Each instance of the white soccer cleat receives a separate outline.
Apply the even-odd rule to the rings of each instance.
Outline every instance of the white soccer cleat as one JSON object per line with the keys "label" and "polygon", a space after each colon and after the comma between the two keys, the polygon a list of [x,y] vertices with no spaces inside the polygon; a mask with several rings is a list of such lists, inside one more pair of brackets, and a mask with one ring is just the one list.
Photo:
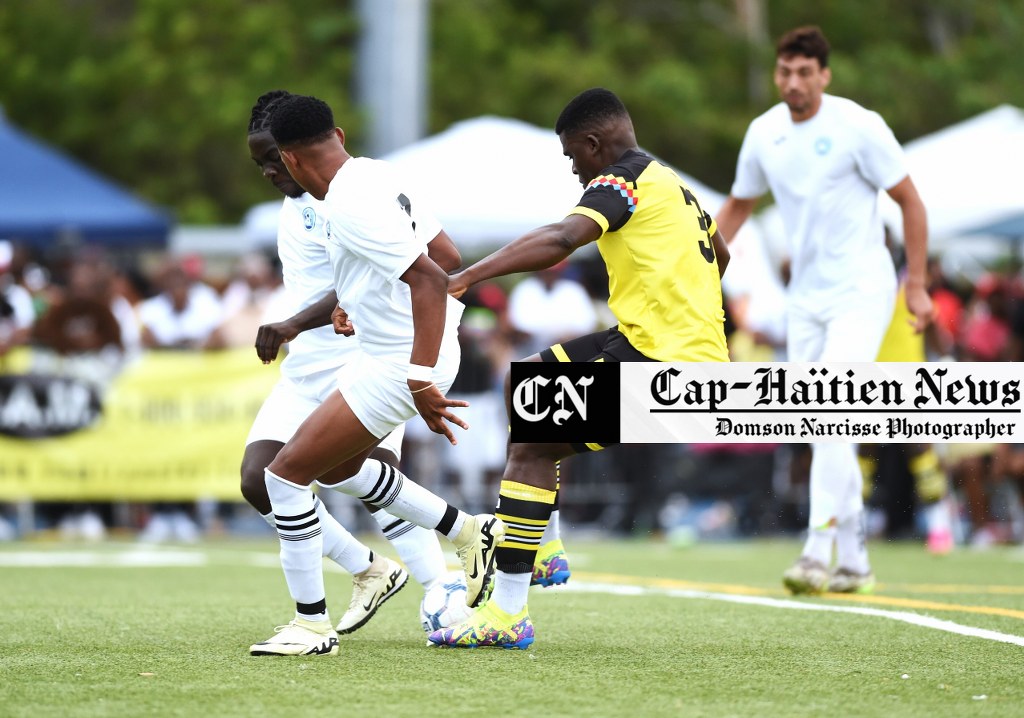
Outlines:
{"label": "white soccer cleat", "polygon": [[468,518],[456,541],[456,551],[465,572],[467,589],[466,602],[469,607],[476,607],[480,602],[485,588],[493,570],[496,548],[504,540],[506,528],[503,522],[492,514],[480,514]]}
{"label": "white soccer cleat", "polygon": [[338,637],[329,620],[313,621],[295,617],[289,624],[275,628],[275,635],[265,641],[250,646],[250,654],[254,656],[276,656],[337,655],[339,651]]}
{"label": "white soccer cleat", "polygon": [[842,593],[869,594],[875,589],[875,577],[872,571],[861,574],[846,568],[838,568],[832,572],[828,586],[829,592]]}
{"label": "white soccer cleat", "polygon": [[353,576],[352,595],[348,609],[337,625],[337,632],[342,635],[351,633],[364,625],[370,620],[381,605],[405,586],[409,577],[407,571],[396,562],[384,556],[376,554],[371,565],[365,572]]}
{"label": "white soccer cleat", "polygon": [[794,594],[819,594],[825,590],[830,580],[829,570],[823,563],[807,556],[801,556],[783,575],[783,584]]}

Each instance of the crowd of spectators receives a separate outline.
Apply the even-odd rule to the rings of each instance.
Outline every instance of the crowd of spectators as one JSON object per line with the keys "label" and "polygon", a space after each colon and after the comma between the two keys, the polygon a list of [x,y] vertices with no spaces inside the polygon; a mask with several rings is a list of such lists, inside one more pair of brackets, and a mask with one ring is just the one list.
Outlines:
{"label": "crowd of spectators", "polygon": [[[15,346],[29,346],[33,371],[77,377],[104,391],[127,364],[149,349],[203,351],[252,346],[258,325],[279,313],[280,277],[274,256],[256,253],[235,258],[229,271],[213,273],[198,256],[113,257],[92,246],[45,259],[9,242],[0,241],[0,374],[8,371],[7,356]],[[563,466],[562,512],[570,524],[595,525],[623,532],[652,531],[683,539],[797,531],[806,517],[806,448],[798,445],[639,446],[574,459]],[[568,262],[510,285],[488,283],[474,288],[463,298],[467,306],[460,332],[464,362],[450,395],[471,402],[465,414],[474,435],[453,448],[415,421],[408,425],[403,461],[408,474],[473,512],[491,509],[504,462],[508,426],[501,389],[509,363],[557,342],[611,325],[603,267],[597,258]],[[1024,361],[1024,282],[1017,271],[992,271],[972,283],[947,279],[938,260],[930,265],[931,290],[937,314],[927,345],[929,361]],[[979,546],[1024,541],[1024,444],[948,444],[937,446],[954,495],[961,542]],[[100,506],[53,504],[38,506],[40,523],[72,537],[99,538],[110,525],[127,520],[143,541],[197,540],[215,512],[192,502],[148,505],[127,513]],[[913,494],[892,488],[906,477],[884,470],[875,488],[876,533],[912,535],[917,532]],[[751,313],[741,298],[726,298],[727,328],[734,360],[781,361],[779,337],[748,328],[743,320]],[[12,535],[9,523],[0,506],[0,537]]]}
{"label": "crowd of spectators", "polygon": [[[87,246],[43,260],[24,247],[0,240],[0,375],[8,371],[8,358],[14,347],[27,346],[31,374],[69,377],[87,383],[102,396],[125,367],[150,349],[201,351],[252,345],[257,328],[279,295],[280,279],[269,256],[258,254],[241,256],[228,276],[213,278],[206,272],[203,260],[197,256],[158,256],[141,263],[138,257],[117,258],[98,248]],[[195,503],[155,503],[121,515],[130,517],[142,540],[156,542],[173,539],[188,542],[199,539],[203,515],[210,515]],[[118,521],[111,505],[42,502],[34,507],[39,524],[57,529],[66,538],[102,539],[109,525]],[[0,536],[13,534],[9,519],[0,511]]]}

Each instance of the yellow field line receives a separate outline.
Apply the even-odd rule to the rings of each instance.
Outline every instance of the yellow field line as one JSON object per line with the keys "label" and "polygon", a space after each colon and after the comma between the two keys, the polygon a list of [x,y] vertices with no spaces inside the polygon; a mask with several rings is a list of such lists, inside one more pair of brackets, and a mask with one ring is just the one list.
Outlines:
{"label": "yellow field line", "polygon": [[1001,595],[1024,595],[1024,586],[988,585],[940,584],[907,584],[887,583],[883,586],[889,590],[912,593],[977,593]]}
{"label": "yellow field line", "polygon": [[743,585],[689,581],[677,579],[666,579],[587,572],[578,572],[574,570],[573,575],[583,578],[612,584],[631,585],[639,584],[649,587],[669,589],[684,589],[702,591],[715,591],[737,595],[745,595],[764,596],[779,595],[779,591],[765,589]]}
{"label": "yellow field line", "polygon": [[[635,585],[666,589],[682,589],[725,593],[735,595],[765,596],[784,595],[784,591],[764,589],[745,585],[701,582],[672,579],[652,578],[574,571],[574,575],[585,579],[614,584]],[[1024,620],[1024,610],[990,606],[976,606],[938,602],[918,599],[873,595],[827,593],[815,598],[924,610],[958,612],[1007,617]],[[1017,587],[1001,586],[976,587],[975,592],[982,592],[986,589],[1000,588],[1007,589],[1006,593],[1016,593]],[[960,586],[964,593],[970,587]]]}

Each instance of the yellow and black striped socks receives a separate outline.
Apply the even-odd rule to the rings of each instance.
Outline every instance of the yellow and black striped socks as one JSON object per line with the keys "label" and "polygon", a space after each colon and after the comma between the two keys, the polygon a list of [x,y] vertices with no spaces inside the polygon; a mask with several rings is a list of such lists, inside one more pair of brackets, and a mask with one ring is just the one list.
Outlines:
{"label": "yellow and black striped socks", "polygon": [[502,480],[496,514],[506,525],[506,538],[496,549],[496,564],[498,569],[507,573],[532,573],[537,552],[556,501],[557,492],[507,480]]}

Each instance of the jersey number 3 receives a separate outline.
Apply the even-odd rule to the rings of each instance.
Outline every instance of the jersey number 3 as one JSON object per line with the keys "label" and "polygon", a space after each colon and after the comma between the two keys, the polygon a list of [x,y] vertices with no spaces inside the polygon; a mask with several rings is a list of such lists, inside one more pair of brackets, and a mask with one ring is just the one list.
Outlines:
{"label": "jersey number 3", "polygon": [[[702,209],[693,194],[686,187],[680,187],[681,191],[688,206],[692,205],[696,210],[697,214],[698,224],[702,232],[706,235],[709,227],[709,217]],[[711,239],[697,241],[700,252],[707,263],[715,263],[715,254]]]}

